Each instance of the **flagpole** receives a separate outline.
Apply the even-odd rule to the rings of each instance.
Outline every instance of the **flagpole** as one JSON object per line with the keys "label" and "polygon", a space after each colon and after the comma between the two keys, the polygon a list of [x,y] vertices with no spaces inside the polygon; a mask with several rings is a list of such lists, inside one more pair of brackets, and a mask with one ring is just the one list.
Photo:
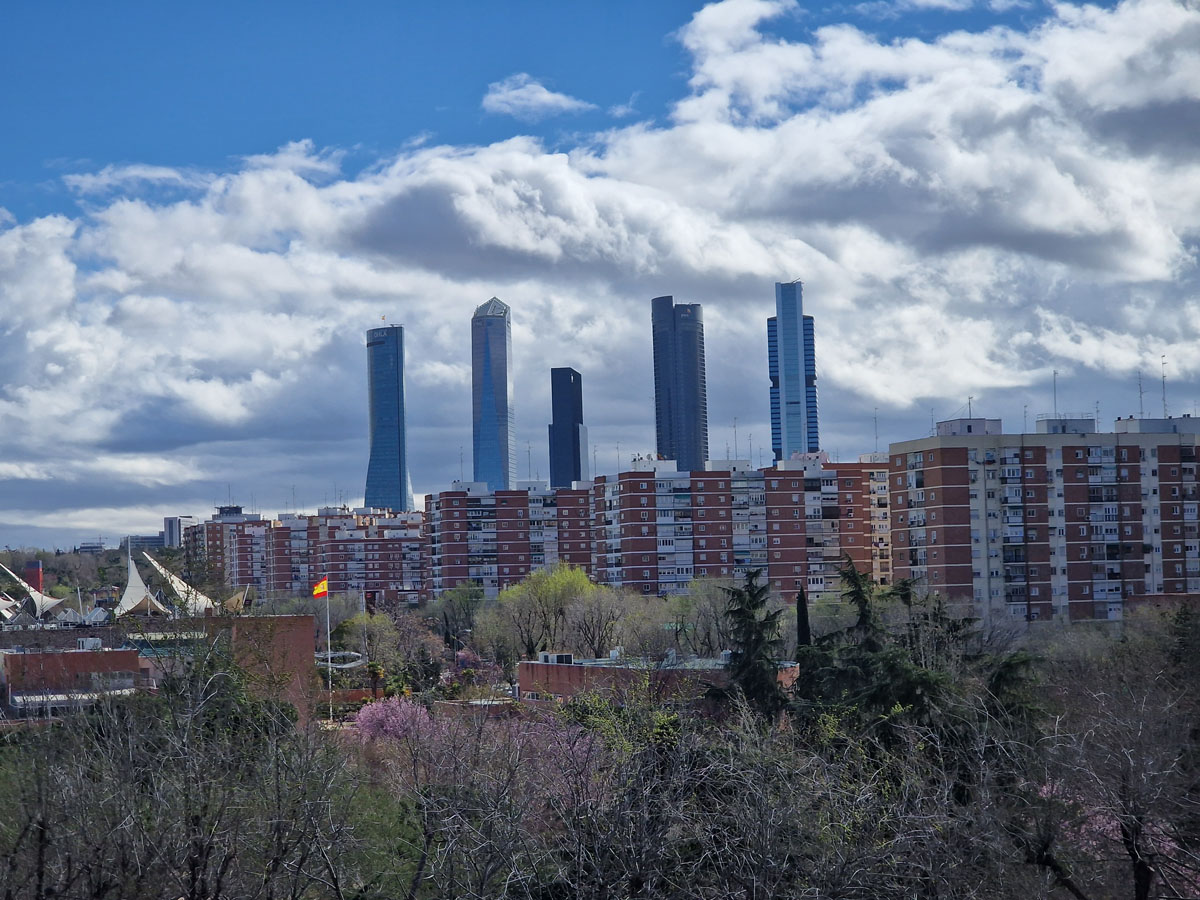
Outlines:
{"label": "flagpole", "polygon": [[332,668],[332,656],[330,622],[330,598],[328,590],[328,586],[326,586],[326,608],[327,644],[327,674],[329,718],[331,726],[333,722]]}

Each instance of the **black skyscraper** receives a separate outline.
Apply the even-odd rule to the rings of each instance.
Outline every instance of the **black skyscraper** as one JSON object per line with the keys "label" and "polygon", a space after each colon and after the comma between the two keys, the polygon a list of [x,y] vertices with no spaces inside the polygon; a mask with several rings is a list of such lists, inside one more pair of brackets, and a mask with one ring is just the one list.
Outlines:
{"label": "black skyscraper", "polygon": [[569,487],[573,481],[585,480],[589,477],[586,457],[588,440],[586,428],[583,424],[583,410],[581,374],[571,368],[552,368],[551,372],[552,404],[552,422],[549,426],[550,479],[552,487]]}
{"label": "black skyscraper", "polygon": [[674,304],[671,295],[652,299],[652,319],[657,451],[663,458],[676,460],[680,471],[702,471],[708,458],[707,404],[702,309],[700,304]]}

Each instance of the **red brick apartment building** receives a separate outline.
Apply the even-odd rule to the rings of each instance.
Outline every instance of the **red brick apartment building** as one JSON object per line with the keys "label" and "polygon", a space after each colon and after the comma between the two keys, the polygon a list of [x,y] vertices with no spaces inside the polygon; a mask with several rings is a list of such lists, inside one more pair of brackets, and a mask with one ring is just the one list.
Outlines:
{"label": "red brick apartment building", "polygon": [[322,508],[313,516],[287,515],[269,520],[243,512],[240,506],[220,507],[210,520],[185,528],[183,542],[186,563],[192,578],[217,577],[234,588],[253,587],[261,597],[305,595],[314,583],[328,576],[330,592],[344,594],[366,593],[380,605],[415,605],[421,597],[426,562],[422,514],[336,507]]}
{"label": "red brick apartment building", "polygon": [[998,420],[966,419],[938,423],[936,437],[891,444],[889,455],[891,534],[895,577],[911,579],[952,599],[970,601],[986,620],[1115,620],[1123,617],[1125,606],[1146,595],[1176,595],[1200,590],[1200,537],[1197,532],[1197,438],[1190,417],[1160,420],[1118,420],[1113,433],[1096,434],[1093,418],[1041,418],[1035,434],[1003,434]]}
{"label": "red brick apartment building", "polygon": [[772,590],[792,598],[803,587],[815,595],[837,590],[836,573],[844,549],[854,549],[868,569],[872,563],[873,542],[886,544],[886,531],[873,533],[871,523],[887,474],[876,463],[849,464],[840,471],[818,452],[757,471],[744,461],[714,461],[705,472],[678,472],[673,461],[635,458],[631,470],[558,491],[531,482],[513,491],[490,491],[482,484],[461,484],[427,498],[426,524],[429,597],[468,581],[480,582],[489,596],[560,560],[582,567],[597,582],[655,595],[683,592],[694,578],[740,578],[751,569],[763,570]]}

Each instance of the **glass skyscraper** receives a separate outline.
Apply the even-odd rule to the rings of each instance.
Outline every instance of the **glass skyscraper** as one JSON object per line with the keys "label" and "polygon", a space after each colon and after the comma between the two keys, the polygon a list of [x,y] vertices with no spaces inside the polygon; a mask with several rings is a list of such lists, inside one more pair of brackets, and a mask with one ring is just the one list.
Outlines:
{"label": "glass skyscraper", "polygon": [[773,452],[776,460],[786,460],[794,453],[816,452],[819,448],[819,439],[814,330],[813,318],[803,314],[802,283],[776,283],[776,316],[767,319],[768,354]]}
{"label": "glass skyscraper", "polygon": [[583,409],[581,375],[571,367],[551,368],[552,422],[549,427],[550,487],[569,487],[573,481],[587,480],[589,476],[586,456],[588,443],[587,430],[583,423]]}
{"label": "glass skyscraper", "polygon": [[675,304],[671,295],[652,299],[652,323],[657,452],[660,457],[676,460],[680,471],[702,471],[708,458],[708,424],[702,306],[698,304]]}
{"label": "glass skyscraper", "polygon": [[475,310],[472,322],[473,481],[486,483],[491,490],[511,489],[516,480],[515,425],[513,397],[510,308],[494,296]]}
{"label": "glass skyscraper", "polygon": [[401,326],[394,325],[368,330],[367,335],[368,385],[369,397],[369,458],[365,490],[365,506],[383,508],[401,511],[412,511],[413,501],[407,462],[404,373],[404,332]]}

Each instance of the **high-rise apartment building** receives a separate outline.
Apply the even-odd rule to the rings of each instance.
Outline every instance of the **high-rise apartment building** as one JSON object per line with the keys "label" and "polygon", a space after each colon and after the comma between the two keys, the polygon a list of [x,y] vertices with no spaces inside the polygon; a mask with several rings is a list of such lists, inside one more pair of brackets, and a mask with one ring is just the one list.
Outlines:
{"label": "high-rise apartment building", "polygon": [[657,452],[660,457],[676,461],[681,471],[702,471],[708,458],[708,430],[703,318],[701,304],[675,304],[671,295],[652,299],[652,324]]}
{"label": "high-rise apartment building", "polygon": [[516,481],[515,418],[513,403],[513,385],[510,308],[495,296],[475,310],[471,322],[472,347],[473,481],[486,483],[492,490],[506,490]]}
{"label": "high-rise apartment building", "polygon": [[405,412],[404,368],[404,333],[402,327],[393,325],[369,330],[367,334],[369,412],[369,458],[365,490],[365,503],[369,507],[408,511],[413,509],[412,492],[408,469]]}
{"label": "high-rise apartment building", "polygon": [[550,484],[553,488],[570,487],[573,482],[588,479],[587,451],[588,441],[586,428],[583,424],[583,408],[581,374],[571,368],[552,368],[551,373],[552,421],[549,427]]}
{"label": "high-rise apartment building", "polygon": [[1200,534],[1198,530],[1197,431],[1187,417],[1170,420],[1118,420],[1114,433],[1097,433],[1092,419],[1041,419],[1034,434],[1003,434],[996,419],[938,423],[937,436],[890,445],[890,505],[894,576],[915,579],[922,588],[971,604],[983,620],[1113,620],[1123,618],[1126,605],[1150,596],[1183,594],[1200,590]]}
{"label": "high-rise apartment building", "polygon": [[789,283],[776,283],[776,315],[767,320],[768,352],[772,433],[772,446],[776,460],[791,458],[792,454],[818,452],[819,440],[814,331],[813,318],[803,314],[802,284],[797,281]]}
{"label": "high-rise apartment building", "polygon": [[512,490],[492,491],[483,483],[456,483],[448,490],[426,496],[425,538],[429,556],[426,583],[429,597],[436,597],[448,589],[471,582],[481,586],[486,597],[493,597],[506,588],[518,583],[533,572],[550,569],[561,562],[584,569],[590,574],[592,558],[590,490],[586,489],[552,489],[544,482],[519,482]]}

